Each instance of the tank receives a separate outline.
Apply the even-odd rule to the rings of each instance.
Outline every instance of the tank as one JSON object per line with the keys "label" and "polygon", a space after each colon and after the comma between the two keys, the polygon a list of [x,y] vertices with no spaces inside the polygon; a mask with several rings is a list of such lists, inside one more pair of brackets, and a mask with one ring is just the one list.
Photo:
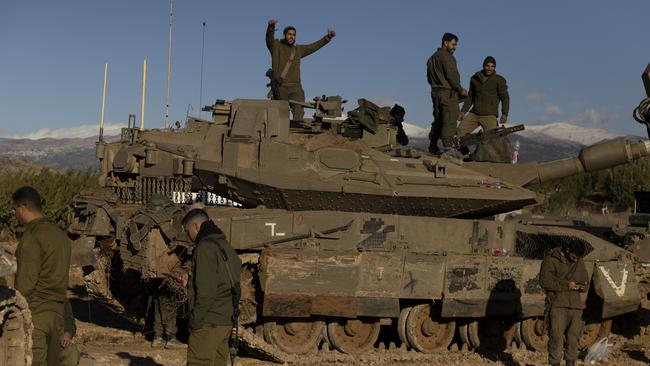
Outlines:
{"label": "tank", "polygon": [[84,269],[88,292],[117,311],[142,315],[144,285],[160,277],[176,284],[181,297],[184,292],[177,275],[185,270],[193,245],[180,228],[180,219],[194,201],[203,201],[209,214],[242,258],[242,295],[239,320],[245,342],[274,355],[311,353],[322,344],[349,355],[372,351],[382,329],[387,342],[428,354],[448,349],[456,336],[469,349],[503,350],[514,342],[536,350],[545,350],[544,293],[536,280],[545,251],[576,240],[584,245],[591,287],[584,297],[588,304],[582,345],[587,347],[609,331],[612,318],[649,307],[650,271],[634,254],[586,232],[567,228],[495,221],[493,216],[538,203],[541,198],[528,187],[535,183],[624,164],[649,154],[650,143],[616,140],[584,148],[578,156],[545,163],[509,164],[443,159],[398,143],[403,115],[397,107],[379,107],[363,99],[343,118],[341,97],[321,97],[306,105],[314,109],[314,117],[298,122],[289,120],[289,102],[281,101],[237,99],[230,102],[220,100],[205,109],[213,114],[209,121],[190,117],[184,128],[165,129],[124,128],[117,143],[97,142],[97,155],[100,165],[100,189],[79,193],[74,202],[68,231],[78,244],[93,254]]}
{"label": "tank", "polygon": [[32,361],[32,333],[33,327],[31,319],[31,315],[25,298],[15,289],[6,285],[13,280],[13,276],[17,269],[15,258],[0,245],[0,364],[10,366],[24,366],[31,365]]}

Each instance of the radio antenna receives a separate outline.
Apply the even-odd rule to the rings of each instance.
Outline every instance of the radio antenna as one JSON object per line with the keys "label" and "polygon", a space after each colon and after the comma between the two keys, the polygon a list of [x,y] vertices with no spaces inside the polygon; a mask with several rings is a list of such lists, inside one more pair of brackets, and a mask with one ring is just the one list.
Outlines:
{"label": "radio antenna", "polygon": [[203,80],[204,58],[205,35],[205,30],[206,22],[202,22],[202,47],[201,58],[200,79],[200,97],[199,104],[198,117],[201,118],[202,108],[202,102]]}
{"label": "radio antenna", "polygon": [[165,129],[169,128],[169,118],[170,96],[170,86],[171,64],[172,40],[172,29],[173,7],[173,0],[169,0],[169,24],[168,47],[168,65],[167,76],[166,99],[165,124]]}

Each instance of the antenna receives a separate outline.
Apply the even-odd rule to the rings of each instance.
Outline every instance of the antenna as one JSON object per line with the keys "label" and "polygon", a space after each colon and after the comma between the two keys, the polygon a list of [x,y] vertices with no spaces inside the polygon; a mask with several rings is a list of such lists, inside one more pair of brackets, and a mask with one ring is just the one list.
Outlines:
{"label": "antenna", "polygon": [[205,34],[205,30],[206,22],[202,22],[202,45],[201,60],[200,81],[200,96],[198,113],[198,117],[201,118],[202,104],[203,79],[204,57]]}
{"label": "antenna", "polygon": [[167,129],[169,125],[168,121],[169,119],[170,94],[170,85],[171,63],[172,41],[172,29],[173,7],[173,0],[169,0],[169,28],[168,51],[168,65],[167,76],[166,99],[165,124],[165,129]]}
{"label": "antenna", "polygon": [[108,63],[105,63],[104,72],[103,84],[102,97],[101,113],[100,117],[100,121],[99,140],[101,143],[103,140],[104,121],[105,109],[106,87],[107,81],[107,77]]}
{"label": "antenna", "polygon": [[143,64],[142,84],[141,103],[141,117],[140,130],[142,131],[144,130],[145,110],[146,85],[147,62],[147,60],[145,57]]}

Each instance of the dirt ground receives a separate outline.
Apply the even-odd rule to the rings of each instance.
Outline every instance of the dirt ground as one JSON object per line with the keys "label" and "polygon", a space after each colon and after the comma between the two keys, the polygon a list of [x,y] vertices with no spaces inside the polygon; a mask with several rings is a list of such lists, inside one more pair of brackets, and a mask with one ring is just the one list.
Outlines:
{"label": "dirt ground", "polygon": [[[80,267],[72,266],[70,280],[71,289],[70,294],[78,330],[75,340],[82,354],[81,365],[185,365],[186,349],[169,349],[152,348],[142,333],[142,326],[131,322],[113,313],[87,296],[83,290]],[[367,354],[354,357],[323,349],[317,353],[288,360],[284,365],[402,365],[406,366],[423,365],[505,365],[509,366],[522,365],[544,365],[546,360],[545,354],[514,347],[499,354],[482,354],[462,349],[458,351],[458,346],[452,344],[452,351],[429,355],[399,349],[387,350],[385,346]],[[615,347],[606,365],[650,365],[650,334],[643,335],[613,336]],[[237,359],[236,365],[249,366],[263,365],[267,366],[279,364],[244,356]]]}

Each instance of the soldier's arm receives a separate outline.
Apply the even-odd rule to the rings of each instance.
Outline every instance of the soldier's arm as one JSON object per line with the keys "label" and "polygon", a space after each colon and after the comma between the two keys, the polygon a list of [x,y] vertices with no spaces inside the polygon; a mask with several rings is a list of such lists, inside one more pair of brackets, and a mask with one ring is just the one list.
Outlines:
{"label": "soldier's arm", "polygon": [[315,52],[330,42],[331,38],[328,34],[317,41],[306,45],[299,45],[301,57],[305,57]]}
{"label": "soldier's arm", "polygon": [[509,96],[507,84],[505,78],[501,78],[500,81],[497,86],[497,92],[501,102],[502,106],[502,115],[508,115],[509,111]]}
{"label": "soldier's arm", "polygon": [[275,42],[274,36],[275,26],[269,24],[267,28],[266,35],[265,40],[266,38],[266,44],[269,51],[272,52],[274,42]]}
{"label": "soldier's arm", "polygon": [[469,93],[468,91],[468,96],[463,104],[463,106],[461,112],[464,114],[468,112],[473,104],[474,96],[474,88],[472,83],[470,81]]}
{"label": "soldier's arm", "polygon": [[17,258],[18,266],[15,278],[15,287],[30,303],[31,297],[38,281],[38,276],[40,272],[41,258],[41,251],[39,242],[31,235],[25,236],[21,245],[20,257]]}
{"label": "soldier's arm", "polygon": [[460,76],[458,71],[456,62],[454,58],[450,56],[443,61],[443,66],[445,77],[450,85],[452,89],[460,94],[463,89],[460,83]]}
{"label": "soldier's arm", "polygon": [[73,337],[74,337],[76,333],[76,328],[75,319],[72,310],[71,305],[68,299],[67,298],[64,304],[64,332],[70,333],[69,334]]}
{"label": "soldier's arm", "polygon": [[564,279],[557,276],[557,271],[554,264],[551,260],[545,259],[542,263],[540,270],[539,279],[539,283],[542,288],[548,291],[553,291],[557,292],[564,291],[568,291],[568,281]]}
{"label": "soldier's arm", "polygon": [[210,307],[216,299],[218,279],[216,277],[218,261],[215,245],[205,244],[200,244],[195,248],[196,256],[193,264],[194,276],[194,294],[195,300],[192,312],[193,317],[192,322],[192,328],[195,329],[201,327]]}

